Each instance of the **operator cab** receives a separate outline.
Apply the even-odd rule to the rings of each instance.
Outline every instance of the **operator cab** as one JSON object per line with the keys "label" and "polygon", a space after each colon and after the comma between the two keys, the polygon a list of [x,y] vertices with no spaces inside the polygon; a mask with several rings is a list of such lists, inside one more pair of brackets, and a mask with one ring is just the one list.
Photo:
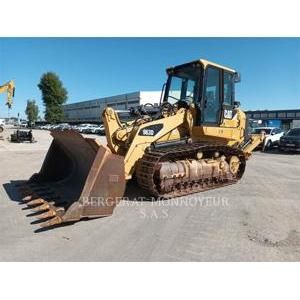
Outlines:
{"label": "operator cab", "polygon": [[226,67],[204,60],[200,60],[167,69],[168,78],[162,106],[163,105],[168,106],[169,105],[188,108],[193,103],[195,106],[197,113],[196,125],[207,125],[216,126],[220,124],[224,118],[229,119],[233,119],[233,110],[236,104],[234,94],[234,84],[240,81],[239,74],[235,71]]}

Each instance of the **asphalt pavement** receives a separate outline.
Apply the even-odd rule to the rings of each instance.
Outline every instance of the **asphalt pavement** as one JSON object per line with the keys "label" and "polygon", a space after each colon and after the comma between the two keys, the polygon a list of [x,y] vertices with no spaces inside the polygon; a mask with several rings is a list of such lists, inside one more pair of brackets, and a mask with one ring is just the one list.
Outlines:
{"label": "asphalt pavement", "polygon": [[[142,199],[144,195],[134,182],[129,183],[124,200],[118,205],[113,216],[78,222],[74,224],[36,233],[39,226],[32,217],[27,217],[29,211],[25,209],[25,205],[20,203],[15,183],[26,179],[39,170],[51,141],[50,132],[37,130],[33,132],[38,143],[12,144],[5,140],[11,130],[7,130],[4,142],[0,140],[0,230],[0,261],[300,261],[300,154],[281,153],[274,151],[269,153],[255,152],[248,162],[244,176],[238,184],[180,198],[153,202],[149,201],[135,201]],[[101,142],[105,143],[105,137],[97,137]]]}

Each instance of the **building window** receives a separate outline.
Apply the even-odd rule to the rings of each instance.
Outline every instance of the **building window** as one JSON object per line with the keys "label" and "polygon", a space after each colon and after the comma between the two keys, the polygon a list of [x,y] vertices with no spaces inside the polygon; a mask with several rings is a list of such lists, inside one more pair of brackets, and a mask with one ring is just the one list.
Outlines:
{"label": "building window", "polygon": [[282,112],[280,113],[278,113],[278,117],[281,118],[286,118],[286,113]]}
{"label": "building window", "polygon": [[287,113],[287,117],[290,118],[294,118],[295,117],[295,113]]}
{"label": "building window", "polygon": [[266,113],[262,113],[261,116],[261,118],[265,118],[263,119],[268,118],[268,114]]}
{"label": "building window", "polygon": [[276,118],[276,113],[269,113],[268,116],[270,118]]}
{"label": "building window", "polygon": [[139,105],[139,101],[129,101],[128,104],[128,108],[134,107],[138,105]]}
{"label": "building window", "polygon": [[135,100],[133,101],[128,101],[128,104],[135,104],[133,105],[139,104],[139,100]]}
{"label": "building window", "polygon": [[254,114],[253,113],[253,118],[258,119],[260,118],[260,114],[256,114],[258,113]]}

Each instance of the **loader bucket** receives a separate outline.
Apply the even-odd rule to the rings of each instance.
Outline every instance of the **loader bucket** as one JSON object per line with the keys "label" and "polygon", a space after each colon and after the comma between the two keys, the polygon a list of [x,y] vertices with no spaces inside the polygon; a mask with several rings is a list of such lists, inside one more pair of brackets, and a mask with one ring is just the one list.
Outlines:
{"label": "loader bucket", "polygon": [[50,133],[54,138],[39,173],[33,175],[21,189],[24,202],[35,211],[40,212],[37,217],[42,220],[41,227],[46,227],[66,222],[76,221],[86,217],[90,218],[108,216],[112,214],[115,207],[123,195],[125,190],[124,157],[111,153],[110,149],[105,146],[98,143],[95,139],[85,138],[76,131],[67,130],[69,131],[54,131]]}

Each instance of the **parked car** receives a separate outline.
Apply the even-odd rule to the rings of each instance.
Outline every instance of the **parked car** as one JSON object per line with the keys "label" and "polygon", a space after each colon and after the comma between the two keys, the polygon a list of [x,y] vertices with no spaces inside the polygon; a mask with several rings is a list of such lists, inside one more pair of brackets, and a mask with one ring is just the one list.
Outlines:
{"label": "parked car", "polygon": [[42,126],[41,125],[41,129],[50,130],[59,130],[57,131],[67,130],[73,128],[67,123],[62,123],[60,124],[50,124]]}
{"label": "parked car", "polygon": [[49,124],[44,125],[40,126],[40,129],[45,130],[49,130],[51,125]]}
{"label": "parked car", "polygon": [[90,124],[90,126],[89,126],[85,129],[85,133],[90,133],[88,134],[92,133],[95,133],[95,130],[100,126],[96,124]]}
{"label": "parked car", "polygon": [[59,130],[61,131],[68,130],[72,128],[68,123],[61,123],[54,127],[55,130]]}
{"label": "parked car", "polygon": [[21,121],[19,125],[19,127],[23,128],[27,128],[28,126],[28,122],[26,121]]}
{"label": "parked car", "polygon": [[86,130],[85,129],[91,124],[81,124],[74,126],[74,129],[79,132],[82,133],[84,133],[82,132]]}
{"label": "parked car", "polygon": [[105,129],[104,125],[98,125],[92,128],[91,129],[91,133],[95,134],[104,135],[105,133]]}
{"label": "parked car", "polygon": [[81,125],[77,125],[74,129],[81,133],[88,134],[88,133],[92,133],[92,130],[97,127],[98,127],[98,125],[92,124],[79,124]]}
{"label": "parked car", "polygon": [[261,132],[265,132],[265,138],[263,142],[258,146],[258,148],[261,147],[263,151],[269,150],[274,146],[278,146],[280,138],[282,137],[284,133],[280,128],[276,127],[258,127],[254,129],[253,128],[253,133],[256,134],[260,134]]}
{"label": "parked car", "polygon": [[288,150],[289,151],[300,151],[300,128],[294,128],[292,129],[291,129],[284,135],[280,138],[279,149],[279,150],[284,151]]}

